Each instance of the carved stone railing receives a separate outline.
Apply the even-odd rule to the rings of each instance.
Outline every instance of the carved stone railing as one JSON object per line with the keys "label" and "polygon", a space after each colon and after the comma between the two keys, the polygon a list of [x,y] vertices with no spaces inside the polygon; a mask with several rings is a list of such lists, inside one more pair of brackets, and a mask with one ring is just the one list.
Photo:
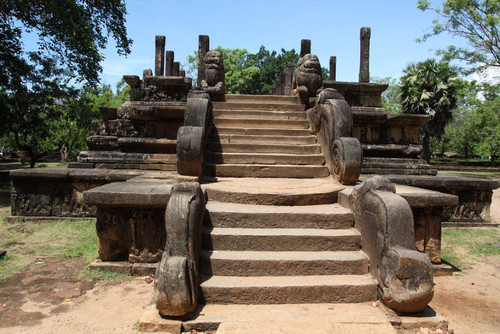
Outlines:
{"label": "carved stone railing", "polygon": [[203,160],[206,143],[206,138],[209,133],[213,123],[212,112],[212,104],[207,93],[200,93],[192,96],[199,96],[188,98],[184,116],[184,126],[180,127],[177,134],[177,171],[180,175],[195,176],[200,177],[203,173]]}
{"label": "carved stone railing", "polygon": [[201,248],[201,235],[206,202],[206,196],[198,183],[191,182],[173,185],[172,193],[165,212],[166,243],[162,258],[155,275],[154,292],[154,301],[160,314],[164,316],[183,316],[191,312],[196,308],[198,301],[199,279],[199,259]]}
{"label": "carved stone railing", "polygon": [[355,215],[355,226],[361,234],[363,251],[370,257],[370,272],[375,275],[378,282],[379,297],[386,305],[395,310],[404,313],[418,312],[423,310],[433,298],[433,276],[431,262],[425,254],[417,251],[415,245],[412,209],[403,197],[396,195],[394,186],[388,179],[378,176],[364,182],[353,189],[351,200]]}
{"label": "carved stone railing", "polygon": [[307,111],[309,122],[313,133],[317,134],[319,142],[331,175],[340,182],[344,184],[355,183],[358,179],[361,171],[362,157],[362,151],[360,143],[357,139],[352,137],[352,131],[353,121],[351,109],[341,94],[333,89],[323,89],[316,98],[315,106]]}

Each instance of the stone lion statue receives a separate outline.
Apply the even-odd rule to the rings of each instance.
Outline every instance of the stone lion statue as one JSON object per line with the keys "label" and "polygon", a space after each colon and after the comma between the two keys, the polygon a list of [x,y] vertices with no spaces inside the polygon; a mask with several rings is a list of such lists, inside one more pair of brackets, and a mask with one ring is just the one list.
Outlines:
{"label": "stone lion statue", "polygon": [[224,70],[223,59],[220,53],[216,51],[208,51],[204,57],[205,69],[204,73],[205,79],[201,81],[201,88],[208,93],[213,101],[223,101],[226,90],[225,83],[225,74]]}
{"label": "stone lion statue", "polygon": [[309,105],[309,98],[315,98],[318,91],[322,86],[323,83],[321,66],[318,57],[313,54],[307,54],[298,60],[298,66],[294,72],[292,80],[292,94],[300,96],[302,102]]}

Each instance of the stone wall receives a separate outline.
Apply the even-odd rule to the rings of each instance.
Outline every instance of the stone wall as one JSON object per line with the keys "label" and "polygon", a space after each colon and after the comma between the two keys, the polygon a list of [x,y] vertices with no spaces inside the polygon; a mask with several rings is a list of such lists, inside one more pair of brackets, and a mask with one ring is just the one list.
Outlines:
{"label": "stone wall", "polygon": [[52,167],[54,168],[28,169],[11,171],[10,175],[11,181],[11,216],[64,217],[95,217],[97,213],[96,206],[84,204],[82,192],[112,182],[122,181],[144,174],[140,171],[94,170],[71,169],[64,167]]}

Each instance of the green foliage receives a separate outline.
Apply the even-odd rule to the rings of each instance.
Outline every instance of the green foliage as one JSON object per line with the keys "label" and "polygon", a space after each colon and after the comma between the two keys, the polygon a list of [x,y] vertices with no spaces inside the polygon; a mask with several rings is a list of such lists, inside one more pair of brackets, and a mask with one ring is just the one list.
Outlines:
{"label": "green foliage", "polygon": [[417,0],[417,6],[420,10],[425,11],[430,10],[438,14],[444,21],[434,20],[433,23],[432,32],[426,34],[420,39],[416,41],[425,41],[430,37],[439,35],[444,32],[450,34],[454,37],[459,37],[465,39],[469,47],[462,48],[452,45],[444,49],[437,50],[437,54],[443,56],[443,60],[447,61],[455,59],[466,62],[466,64],[473,66],[463,72],[469,74],[477,70],[489,66],[500,67],[500,39],[498,34],[498,30],[500,25],[500,0],[443,0],[441,7],[432,8],[429,0]]}
{"label": "green foliage", "polygon": [[375,83],[383,83],[388,84],[388,88],[383,92],[381,98],[382,102],[382,106],[385,108],[388,113],[394,114],[398,114],[402,113],[400,101],[400,84],[398,80],[390,77],[384,78],[371,78],[371,81]]}
{"label": "green foliage", "polygon": [[479,84],[474,81],[469,82],[464,82],[460,85],[459,94],[458,106],[453,112],[453,121],[445,128],[445,137],[449,144],[449,149],[464,157],[469,158],[476,156],[492,157],[491,163],[494,164],[495,156],[500,153],[500,89],[497,85]]}
{"label": "green foliage", "polygon": [[430,121],[422,128],[420,135],[422,140],[423,152],[423,157],[426,161],[430,161],[430,138],[433,137],[441,138],[444,132],[445,127],[452,117],[452,110],[457,106],[457,90],[460,80],[456,72],[449,64],[442,62],[437,62],[433,59],[429,59],[425,61],[410,64],[403,70],[404,74],[401,78],[400,97],[400,101],[403,112],[407,113],[424,114],[429,114],[431,117]]}
{"label": "green foliage", "polygon": [[[30,82],[30,72],[42,62],[51,60],[55,68],[66,68],[66,77],[88,82],[92,85],[96,85],[99,80],[99,75],[102,71],[100,64],[104,57],[100,50],[106,47],[110,34],[116,42],[118,53],[124,55],[129,54],[132,41],[128,39],[125,24],[126,7],[123,0],[97,0],[89,1],[83,0],[61,1],[17,0],[3,0],[0,9],[0,65],[3,69],[0,73],[0,87],[7,87],[11,88]],[[28,33],[38,36],[38,49],[25,52],[21,39],[23,35]]]}
{"label": "green foliage", "polygon": [[[54,142],[54,135],[68,128],[72,134],[81,131],[76,124],[87,116],[75,115],[79,112],[86,112],[81,106],[80,91],[71,86],[76,82],[86,84],[85,86],[97,87],[102,69],[99,63],[104,59],[101,50],[106,47],[109,35],[116,41],[118,53],[125,55],[130,53],[131,40],[127,38],[125,24],[126,9],[124,1],[120,0],[77,0],[61,1],[17,0],[4,0],[0,6],[0,111],[0,137],[7,141],[10,147],[26,151],[30,157],[30,166],[33,167],[37,160]],[[37,48],[26,51],[21,39],[28,34],[38,38]]]}
{"label": "green foliage", "polygon": [[[212,50],[220,52],[223,58],[225,72],[226,86],[228,94],[262,94],[266,96],[275,85],[275,81],[279,80],[287,65],[291,65],[295,66],[299,58],[298,54],[293,50],[287,51],[282,48],[280,54],[276,51],[267,51],[263,45],[256,54],[251,54],[245,49],[225,49],[220,46]],[[187,57],[187,63],[182,66],[186,71],[187,75],[196,78],[197,76],[198,58],[197,51]]]}

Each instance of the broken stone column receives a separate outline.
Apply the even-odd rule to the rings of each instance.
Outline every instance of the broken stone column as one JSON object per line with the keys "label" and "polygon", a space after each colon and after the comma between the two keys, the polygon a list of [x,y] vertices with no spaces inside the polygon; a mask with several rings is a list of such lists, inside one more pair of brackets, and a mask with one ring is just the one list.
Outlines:
{"label": "broken stone column", "polygon": [[199,43],[198,58],[199,62],[198,67],[198,79],[197,83],[200,88],[201,86],[201,82],[206,79],[205,78],[205,65],[204,61],[206,54],[209,50],[209,36],[205,35],[199,35]]}
{"label": "broken stone column", "polygon": [[167,51],[166,54],[166,71],[165,75],[168,76],[172,76],[173,67],[174,59],[174,51]]}
{"label": "broken stone column", "polygon": [[301,46],[300,57],[304,57],[306,54],[310,54],[311,52],[311,40],[307,39],[303,39],[302,41],[301,39]]}
{"label": "broken stone column", "polygon": [[371,33],[371,28],[367,27],[363,27],[360,31],[360,63],[359,82],[370,82],[369,63],[369,49]]}
{"label": "broken stone column", "polygon": [[155,73],[154,71],[155,76],[163,76],[164,74],[165,52],[165,43],[166,39],[165,36],[161,36],[157,35],[155,39],[155,47],[156,45],[155,54]]}
{"label": "broken stone column", "polygon": [[175,62],[173,63],[172,76],[179,76],[180,68],[180,64],[179,62]]}
{"label": "broken stone column", "polygon": [[292,87],[293,73],[294,69],[293,66],[289,65],[287,65],[285,69],[285,78],[284,95],[288,96],[292,95]]}
{"label": "broken stone column", "polygon": [[334,81],[336,81],[336,61],[337,61],[335,56],[331,56],[330,58],[329,67],[329,80]]}

